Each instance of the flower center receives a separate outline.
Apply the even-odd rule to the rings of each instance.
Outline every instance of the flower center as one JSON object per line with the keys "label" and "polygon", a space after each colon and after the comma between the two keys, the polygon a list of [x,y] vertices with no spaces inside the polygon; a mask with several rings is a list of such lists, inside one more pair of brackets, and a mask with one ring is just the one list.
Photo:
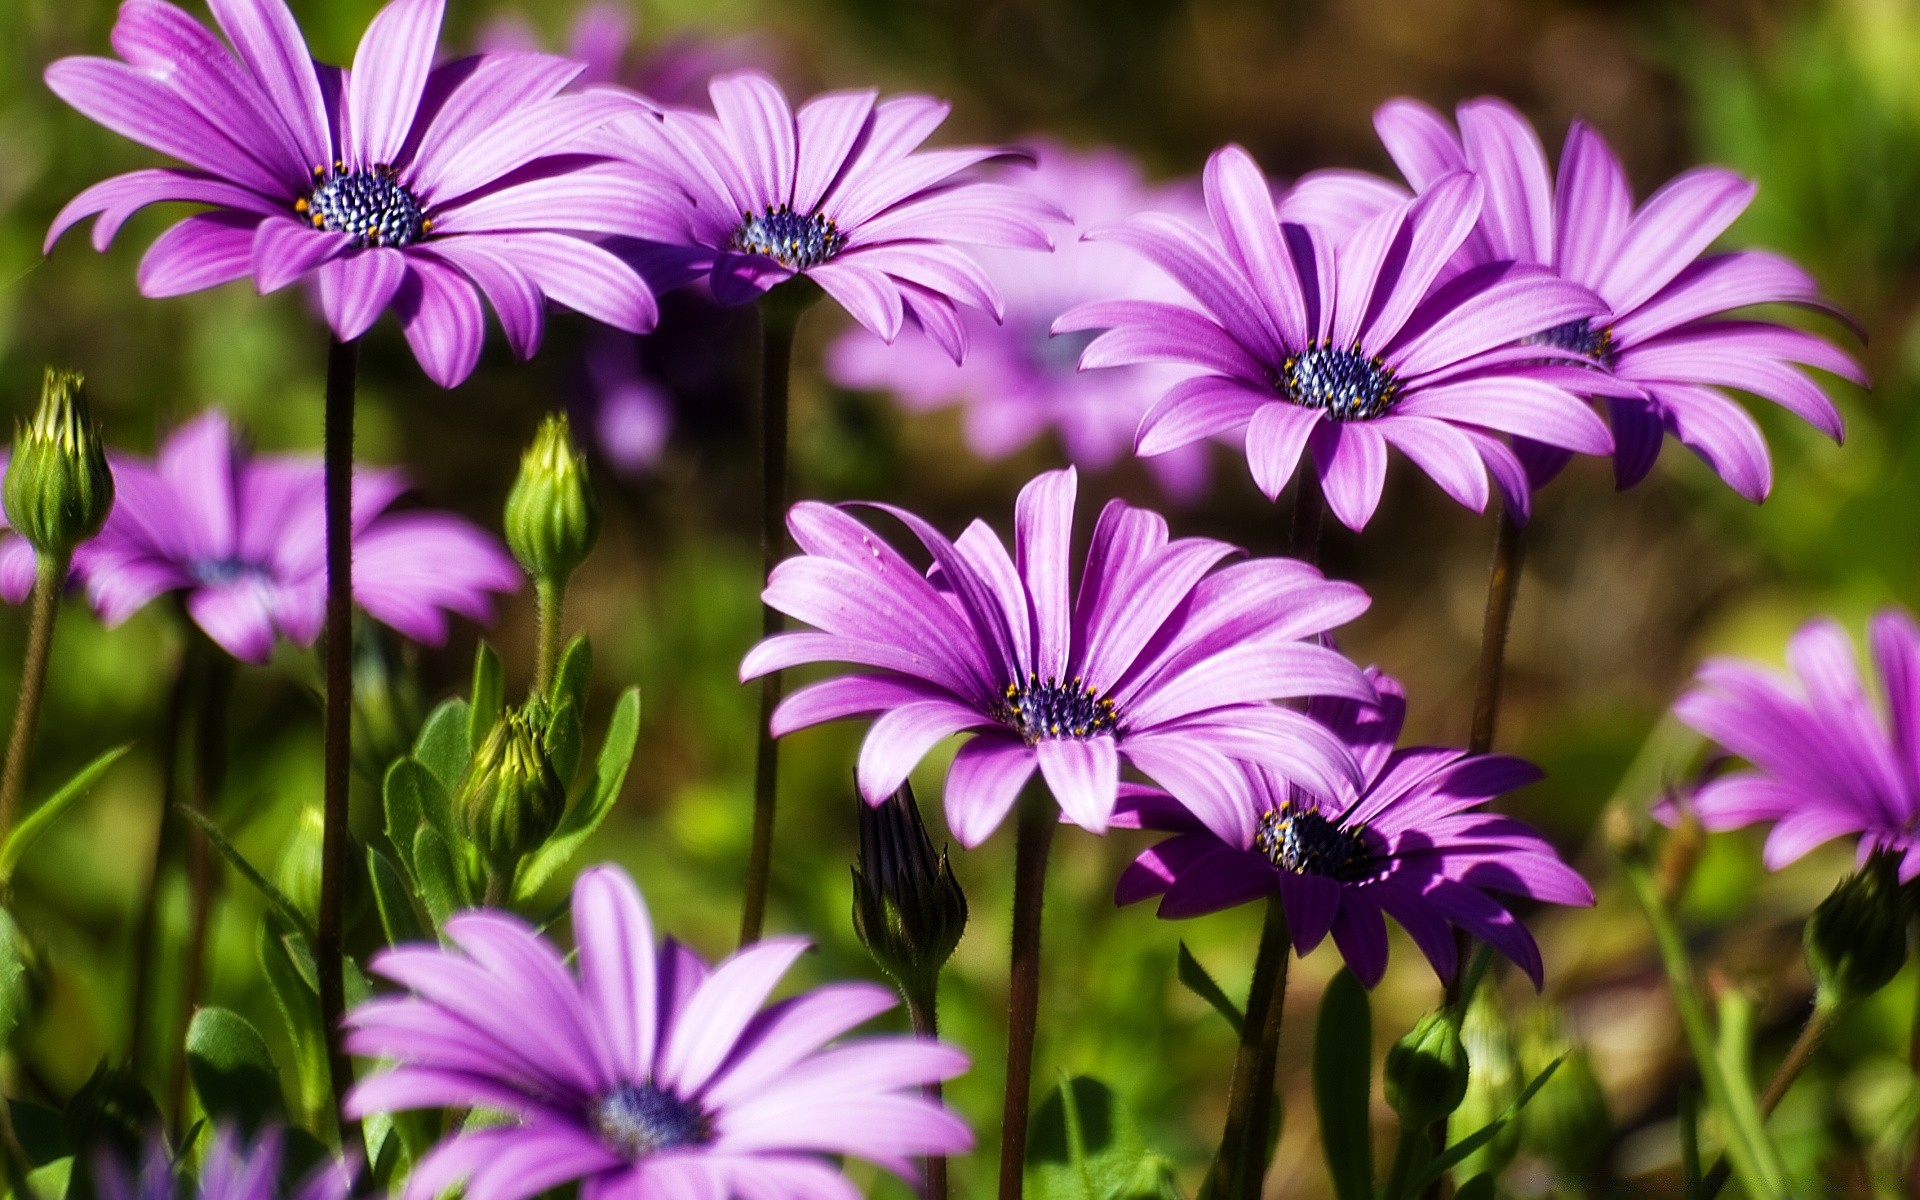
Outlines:
{"label": "flower center", "polygon": [[415,195],[395,179],[392,168],[381,164],[365,170],[346,170],[344,164],[336,162],[332,170],[315,168],[315,187],[308,197],[296,201],[294,207],[315,229],[348,234],[356,247],[404,247],[420,241],[433,228]]}
{"label": "flower center", "polygon": [[818,265],[836,255],[846,245],[846,239],[831,219],[821,215],[803,215],[782,204],[759,215],[747,213],[730,240],[734,250],[767,256],[792,269],[801,270]]}
{"label": "flower center", "polygon": [[1031,744],[1047,737],[1088,738],[1102,732],[1115,732],[1118,722],[1113,700],[1100,695],[1077,676],[1064,681],[1030,675],[1025,683],[1010,683],[1005,690],[1000,720]]}
{"label": "flower center", "polygon": [[1523,339],[1526,344],[1550,346],[1583,354],[1610,368],[1614,359],[1613,336],[1611,326],[1604,326],[1597,330],[1593,329],[1590,319],[1582,318],[1540,332]]}
{"label": "flower center", "polygon": [[1345,882],[1360,882],[1375,874],[1375,856],[1366,845],[1363,828],[1347,828],[1330,821],[1316,809],[1296,810],[1289,804],[1263,814],[1255,831],[1254,848],[1277,868],[1296,873],[1322,876]]}
{"label": "flower center", "polygon": [[1324,410],[1333,421],[1373,419],[1387,413],[1396,399],[1399,385],[1391,369],[1379,357],[1370,357],[1358,348],[1339,348],[1312,344],[1306,349],[1287,358],[1282,365],[1280,386],[1289,400],[1300,406]]}
{"label": "flower center", "polygon": [[594,1102],[590,1111],[590,1122],[604,1143],[633,1161],[664,1150],[710,1142],[713,1134],[710,1120],[700,1108],[653,1084],[622,1082]]}

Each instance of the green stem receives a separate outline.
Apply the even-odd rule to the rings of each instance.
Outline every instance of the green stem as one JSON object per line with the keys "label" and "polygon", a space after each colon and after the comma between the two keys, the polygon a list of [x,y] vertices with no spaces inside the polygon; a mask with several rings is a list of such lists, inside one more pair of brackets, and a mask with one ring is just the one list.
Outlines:
{"label": "green stem", "polygon": [[[227,753],[226,737],[233,663],[196,628],[190,631],[192,651],[201,659],[199,693],[192,703],[192,719],[195,736],[189,802],[196,811],[211,819],[223,790]],[[174,1060],[169,1090],[173,1118],[179,1123],[185,1110],[187,1076],[185,1046],[186,1031],[198,1004],[205,975],[213,906],[217,883],[212,848],[207,838],[195,837],[187,843],[191,912],[178,1024],[173,1042]]]}
{"label": "green stem", "polygon": [[1720,1116],[1732,1166],[1750,1197],[1782,1198],[1785,1173],[1750,1093],[1732,1083],[1720,1054],[1706,1009],[1696,986],[1684,940],[1662,900],[1646,863],[1639,854],[1631,854],[1622,858],[1624,872],[1650,924],[1681,1022],[1697,1065],[1709,1105]]}
{"label": "green stem", "polygon": [[351,580],[351,509],[355,392],[358,361],[357,343],[330,340],[325,394],[324,459],[327,588],[325,638],[324,799],[320,893],[316,927],[316,970],[322,1021],[327,1041],[329,1077],[334,1111],[339,1117],[342,1149],[350,1156],[365,1156],[358,1122],[348,1119],[338,1108],[352,1082],[351,1064],[341,1043],[345,1007],[343,925],[345,868],[350,838],[352,585]]}
{"label": "green stem", "polygon": [[[936,972],[933,982],[923,989],[915,988],[905,992],[910,1019],[916,1035],[929,1040],[937,1039],[939,1032],[938,1009],[938,977]],[[948,1162],[945,1156],[931,1155],[924,1159],[925,1197],[929,1200],[948,1200]],[[938,1080],[926,1085],[923,1090],[926,1097],[938,1105],[943,1100],[943,1086]]]}
{"label": "green stem", "polygon": [[17,817],[44,688],[61,594],[65,584],[70,557],[40,555],[37,566],[26,651],[13,725],[7,748],[4,772],[0,777],[0,843],[4,843]]}
{"label": "green stem", "polygon": [[538,633],[536,678],[536,691],[543,695],[550,692],[562,649],[565,590],[564,582],[556,582],[543,579],[536,582]]}
{"label": "green stem", "polygon": [[1468,750],[1476,755],[1490,752],[1494,742],[1503,681],[1505,652],[1524,555],[1524,527],[1503,507],[1498,520],[1484,616]]}
{"label": "green stem", "polygon": [[1043,788],[1030,787],[1018,804],[1009,985],[1008,1041],[1000,1153],[998,1200],[1018,1200],[1022,1197],[1031,1095],[1031,1082],[1040,988],[1042,915],[1048,852],[1058,821],[1057,807]]}
{"label": "green stem", "polygon": [[1417,1125],[1410,1125],[1402,1123],[1397,1136],[1395,1151],[1383,1196],[1392,1197],[1405,1195],[1422,1158],[1423,1142],[1427,1141],[1428,1131]]}
{"label": "green stem", "polygon": [[[762,579],[768,578],[786,553],[788,418],[792,351],[798,320],[818,293],[810,281],[798,276],[765,295],[759,305],[762,333],[761,390],[761,457],[762,461],[761,518]],[[773,671],[761,678],[756,744],[753,819],[740,938],[742,946],[756,941],[762,932],[769,895],[778,782],[778,744],[770,732],[771,717],[782,696],[782,674]],[[767,638],[781,631],[781,615],[770,606],[764,606],[762,636]]]}
{"label": "green stem", "polygon": [[1228,1105],[1220,1145],[1203,1192],[1211,1200],[1258,1200],[1267,1168],[1267,1130],[1270,1126],[1279,1041],[1290,962],[1291,941],[1283,904],[1276,893],[1268,901],[1228,1094]]}
{"label": "green stem", "polygon": [[[1837,1019],[1842,1006],[1816,998],[1815,1004],[1795,1041],[1769,1081],[1758,1102],[1758,1110],[1762,1117],[1770,1116],[1795,1080],[1808,1064]],[[1702,1190],[1705,1200],[1713,1200],[1729,1179],[1732,1169],[1728,1156],[1724,1153],[1704,1178]]]}
{"label": "green stem", "polygon": [[191,639],[181,653],[164,718],[164,731],[161,743],[161,804],[150,867],[134,932],[134,963],[127,1009],[130,1034],[129,1061],[137,1076],[144,1063],[161,883],[169,859],[181,850],[183,830],[173,810],[179,794],[179,766],[197,665],[197,642]]}

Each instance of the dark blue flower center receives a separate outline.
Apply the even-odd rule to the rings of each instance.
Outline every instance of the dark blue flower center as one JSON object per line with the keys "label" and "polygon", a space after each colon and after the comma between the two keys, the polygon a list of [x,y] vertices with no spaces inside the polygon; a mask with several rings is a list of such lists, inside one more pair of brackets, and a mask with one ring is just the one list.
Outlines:
{"label": "dark blue flower center", "polygon": [[1114,732],[1118,723],[1114,702],[1083,683],[1078,676],[1064,681],[1030,675],[1025,683],[1011,683],[1006,687],[1000,720],[1019,734],[1030,744],[1049,737],[1088,738],[1102,732]]}
{"label": "dark blue flower center", "polygon": [[696,1105],[682,1100],[672,1092],[649,1083],[622,1082],[593,1102],[589,1117],[592,1127],[605,1144],[633,1161],[661,1151],[711,1142],[713,1134],[710,1118]]}
{"label": "dark blue flower center", "polygon": [[1055,335],[1050,333],[1046,325],[1040,324],[1028,340],[1028,356],[1033,367],[1043,375],[1069,375],[1077,372],[1082,354],[1098,335],[1097,330],[1067,332]]}
{"label": "dark blue flower center", "polygon": [[1343,882],[1359,882],[1371,877],[1377,870],[1376,855],[1367,847],[1363,827],[1349,828],[1329,820],[1316,809],[1296,809],[1290,804],[1263,814],[1255,831],[1254,848],[1277,868],[1299,874],[1319,875]]}
{"label": "dark blue flower center", "polygon": [[732,249],[769,257],[792,269],[801,270],[815,266],[831,258],[844,248],[847,240],[831,219],[821,215],[803,215],[782,204],[758,215],[746,213],[731,239]]}
{"label": "dark blue flower center", "polygon": [[1282,365],[1279,385],[1289,400],[1300,406],[1324,410],[1332,420],[1340,421],[1373,419],[1389,411],[1398,394],[1398,383],[1391,369],[1380,358],[1368,356],[1361,349],[1313,345],[1287,358]]}
{"label": "dark blue flower center", "polygon": [[333,169],[315,168],[315,187],[308,197],[295,201],[295,209],[316,229],[346,233],[357,247],[404,247],[420,241],[433,227],[415,196],[395,178],[392,168],[381,164],[370,169],[347,170],[340,162]]}
{"label": "dark blue flower center", "polygon": [[248,580],[270,581],[271,573],[269,567],[235,558],[201,560],[192,564],[191,570],[195,580],[204,586],[222,587]]}
{"label": "dark blue flower center", "polygon": [[1604,326],[1595,331],[1589,319],[1582,318],[1546,330],[1524,339],[1526,344],[1550,346],[1583,354],[1608,367],[1612,366],[1614,357],[1613,334],[1610,326]]}

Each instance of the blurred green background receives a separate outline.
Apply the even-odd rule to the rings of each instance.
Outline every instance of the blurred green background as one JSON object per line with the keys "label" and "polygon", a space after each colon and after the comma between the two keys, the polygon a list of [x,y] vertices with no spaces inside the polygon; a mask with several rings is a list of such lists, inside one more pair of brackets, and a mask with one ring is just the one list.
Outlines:
{"label": "blurred green background", "polygon": [[[679,32],[768,35],[791,90],[873,83],[952,97],[948,140],[1016,139],[1035,132],[1131,150],[1159,177],[1192,173],[1219,142],[1241,141],[1278,175],[1334,164],[1388,170],[1368,123],[1378,102],[1406,93],[1439,105],[1494,91],[1530,113],[1555,151],[1569,117],[1585,115],[1614,143],[1642,194],[1693,162],[1720,161],[1758,178],[1761,195],[1732,237],[1797,256],[1868,329],[1873,393],[1839,388],[1848,444],[1838,449],[1779,411],[1760,412],[1777,460],[1773,498],[1750,507],[1673,446],[1647,485],[1617,496],[1603,464],[1579,464],[1538,500],[1514,633],[1500,747],[1540,760],[1550,779],[1511,802],[1587,870],[1602,898],[1596,911],[1541,916],[1549,995],[1591,1047],[1615,1127],[1599,1179],[1570,1180],[1529,1156],[1507,1178],[1516,1194],[1677,1194],[1676,1094],[1692,1077],[1642,921],[1611,872],[1594,821],[1617,788],[1642,805],[1678,768],[1678,752],[1653,736],[1661,713],[1704,654],[1734,652],[1777,662],[1790,629],[1820,611],[1850,622],[1920,594],[1920,431],[1913,310],[1920,286],[1920,5],[1902,0],[1581,3],[1496,0],[659,0],[637,9],[642,44]],[[609,521],[569,608],[598,649],[600,713],[629,681],[645,689],[642,745],[621,806],[590,851],[634,870],[662,925],[713,955],[732,946],[746,846],[754,699],[734,671],[757,629],[754,461],[745,400],[722,389],[685,417],[658,471],[637,480],[597,471]],[[52,214],[87,183],[155,159],[63,107],[39,82],[44,64],[63,54],[106,53],[113,8],[103,0],[0,0],[0,405],[24,415],[47,362],[82,368],[111,441],[144,451],[187,415],[216,404],[236,413],[264,449],[318,450],[323,333],[294,289],[263,301],[243,284],[179,300],[142,301],[132,283],[140,252],[173,213],[143,212],[103,256],[73,233],[46,259],[39,248]],[[155,832],[160,712],[182,640],[164,604],[110,634],[76,603],[61,628],[35,776],[42,791],[107,744],[138,738],[138,750],[37,852],[20,879],[16,912],[47,952],[44,997],[10,1090],[56,1103],[127,1043],[128,931]],[[1056,842],[1038,1080],[1088,1073],[1109,1083],[1191,1190],[1218,1131],[1232,1034],[1173,977],[1178,938],[1240,996],[1260,921],[1251,910],[1175,925],[1110,905],[1112,880],[1140,843],[1067,831]],[[1397,459],[1382,513],[1363,537],[1330,533],[1325,566],[1376,596],[1344,647],[1407,681],[1416,740],[1464,741],[1491,529]],[[499,506],[538,415],[572,395],[583,324],[560,316],[535,362],[516,366],[495,338],[471,383],[447,393],[425,381],[389,320],[366,340],[359,450],[365,461],[405,464],[427,499],[497,528]],[[909,419],[882,397],[833,390],[813,367],[842,318],[824,307],[802,327],[794,424],[795,496],[888,497],[955,529],[977,514],[1006,529],[1015,488],[1059,453],[1049,444],[992,467],[967,456],[954,413]],[[1776,1124],[1801,1167],[1828,1162],[1834,1194],[1892,1194],[1915,1110],[1906,1062],[1913,968],[1872,1005],[1850,1015]],[[1690,936],[1714,986],[1751,988],[1761,1000],[1761,1074],[1784,1049],[1808,999],[1798,924],[1850,861],[1838,847],[1765,879],[1751,835],[1716,837],[1686,902]],[[851,768],[860,730],[836,726],[788,741],[771,926],[819,939],[804,979],[874,975],[850,928]],[[219,818],[256,862],[275,862],[320,789],[315,663],[291,652],[239,675],[232,772]],[[955,858],[975,914],[944,994],[948,1035],[973,1051],[977,1068],[950,1091],[990,1147],[998,1108],[1011,836]],[[1270,1194],[1327,1195],[1306,1087],[1308,1013],[1337,962],[1326,948],[1296,967],[1282,1075],[1288,1105]],[[282,1031],[253,961],[258,899],[226,876],[208,997]],[[1212,498],[1174,524],[1275,552],[1285,523],[1224,449]],[[1374,998],[1380,1048],[1436,999],[1431,971],[1396,931],[1394,967]],[[374,0],[293,0],[320,58],[346,62]],[[429,701],[462,686],[477,631],[464,627],[445,648],[401,655]],[[532,602],[523,592],[490,633],[520,687],[532,668]],[[1132,464],[1084,484],[1083,531],[1103,494],[1159,502]],[[712,347],[733,387],[752,377],[750,324]],[[468,44],[498,7],[452,3],[448,43]],[[557,45],[572,14],[568,4],[526,0],[521,9]],[[21,617],[0,613],[0,671],[17,669]],[[991,1153],[956,1167],[960,1196],[982,1193]],[[916,776],[932,817],[945,757]],[[1505,981],[1504,1000],[1515,1015],[1536,1003],[1524,981]],[[187,905],[176,883],[167,916],[176,937]]]}

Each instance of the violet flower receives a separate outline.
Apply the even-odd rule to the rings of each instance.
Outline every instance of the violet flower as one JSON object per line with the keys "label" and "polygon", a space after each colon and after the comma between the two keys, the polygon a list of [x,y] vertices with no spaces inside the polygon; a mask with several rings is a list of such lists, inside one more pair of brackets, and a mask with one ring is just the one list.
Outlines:
{"label": "violet flower", "polygon": [[[720,37],[691,32],[670,36],[636,50],[635,22],[627,7],[602,0],[580,6],[570,27],[564,54],[584,67],[573,86],[618,83],[662,104],[695,105],[704,100],[710,80],[723,72],[751,68],[770,70],[779,57],[778,48],[768,39],[755,35]],[[518,12],[506,12],[490,20],[481,33],[479,48],[488,53],[540,51],[542,42],[530,23]]]}
{"label": "violet flower", "polygon": [[432,65],[445,0],[391,0],[366,29],[351,72],[314,63],[284,0],[210,0],[233,49],[164,0],[125,0],[111,38],[122,60],[72,56],[49,66],[46,82],[63,99],[100,124],[186,164],[122,174],[87,189],[60,211],[47,237],[47,248],[75,223],[98,214],[93,243],[103,250],[132,212],[153,202],[188,201],[211,207],[172,226],[149,247],[139,270],[140,291],[150,297],[179,295],[250,276],[263,294],[312,277],[327,323],[340,341],[356,340],[391,306],[426,374],[445,387],[461,382],[477,363],[485,330],[480,296],[491,302],[515,354],[529,358],[541,340],[547,299],[624,329],[643,332],[655,322],[654,295],[634,268],[591,240],[598,235],[669,237],[679,227],[659,188],[628,164],[555,152],[637,105],[632,97],[611,91],[562,94],[582,65],[539,54],[492,54]]}
{"label": "violet flower", "polygon": [[1517,461],[1490,429],[1580,452],[1607,453],[1614,447],[1604,424],[1565,384],[1566,367],[1546,360],[1578,356],[1557,347],[1514,348],[1530,332],[1599,315],[1605,309],[1587,290],[1529,265],[1491,265],[1434,286],[1481,211],[1482,185],[1470,175],[1458,172],[1415,200],[1388,208],[1339,241],[1317,227],[1280,221],[1266,178],[1246,150],[1228,145],[1209,159],[1203,186],[1217,237],[1209,237],[1172,218],[1148,214],[1088,235],[1131,247],[1173,275],[1204,311],[1155,301],[1112,299],[1082,305],[1056,322],[1057,331],[1105,329],[1081,358],[1086,368],[1168,361],[1206,372],[1173,385],[1142,420],[1135,451],[1147,456],[1209,437],[1245,431],[1247,456],[1255,481],[1269,497],[1277,497],[1309,450],[1328,504],[1343,524],[1358,531],[1373,516],[1384,485],[1388,446],[1398,447],[1456,501],[1478,511],[1487,504],[1489,470],[1519,514],[1527,511],[1527,485]]}
{"label": "violet flower", "polygon": [[352,1172],[337,1160],[321,1164],[289,1194],[281,1190],[284,1131],[269,1127],[249,1145],[232,1126],[222,1126],[214,1132],[195,1181],[183,1188],[175,1173],[164,1143],[156,1138],[150,1143],[138,1177],[130,1177],[118,1162],[105,1155],[95,1166],[95,1189],[100,1200],[278,1200],[285,1194],[296,1200],[347,1200],[351,1193]]}
{"label": "violet flower", "polygon": [[[116,504],[103,531],[76,552],[74,570],[106,625],[118,625],[161,594],[181,592],[186,611],[214,642],[242,661],[265,662],[278,637],[304,647],[314,643],[324,624],[325,594],[323,467],[318,456],[255,456],[237,443],[224,415],[210,411],[174,432],[153,461],[115,455]],[[463,519],[440,512],[387,510],[407,486],[398,472],[361,470],[353,479],[353,598],[369,615],[416,641],[437,644],[446,637],[449,612],[483,621],[491,617],[490,593],[516,591],[521,575],[498,541]]]}
{"label": "violet flower", "polygon": [[[1920,678],[1920,629],[1907,612],[1888,608],[1875,616],[1869,626],[1868,647],[1885,705],[1877,706],[1861,677],[1852,641],[1835,620],[1821,618],[1804,625],[1788,643],[1788,676],[1737,659],[1712,659],[1699,669],[1693,686],[1674,706],[1678,718],[1751,766],[1707,781],[1686,800],[1709,831],[1773,822],[1764,850],[1765,866],[1777,871],[1828,840],[1857,835],[1861,862],[1878,850],[1897,856],[1902,884],[1920,876]],[[1671,820],[1674,806],[1664,804],[1655,814]]]}
{"label": "violet flower", "polygon": [[[1087,335],[1053,336],[1051,326],[1058,314],[1089,300],[1123,297],[1177,301],[1185,296],[1164,274],[1113,243],[1071,239],[1045,257],[1027,252],[981,250],[975,253],[1006,302],[1002,321],[977,308],[962,314],[964,359],[929,336],[908,334],[891,346],[862,329],[850,329],[830,347],[825,362],[828,376],[841,386],[889,391],[909,411],[924,412],[956,404],[964,406],[964,433],[969,450],[984,460],[1005,459],[1051,430],[1071,463],[1091,471],[1107,470],[1130,451],[1135,428],[1154,399],[1190,371],[1158,364],[1085,375],[1076,369]],[[1178,187],[1148,187],[1137,163],[1116,150],[1074,151],[1053,142],[1034,144],[1038,167],[1010,169],[1003,181],[1031,191],[1072,216],[1082,228],[1106,226],[1146,210],[1167,212],[1198,224],[1206,219],[1197,198]],[[1164,491],[1176,501],[1195,502],[1208,483],[1208,446],[1203,441],[1145,460]]]}
{"label": "violet flower", "polygon": [[[1789,304],[1849,319],[1822,297],[1817,283],[1795,263],[1763,249],[1704,254],[1744,210],[1754,195],[1755,184],[1721,167],[1700,167],[1673,178],[1636,209],[1623,166],[1602,137],[1582,120],[1571,123],[1555,177],[1537,133],[1521,114],[1498,98],[1485,97],[1460,104],[1457,129],[1431,107],[1403,98],[1380,107],[1374,123],[1389,153],[1414,189],[1425,192],[1457,170],[1472,170],[1488,190],[1477,227],[1462,245],[1457,266],[1508,260],[1544,266],[1596,293],[1610,310],[1597,316],[1536,324],[1533,339],[1587,353],[1598,369],[1591,390],[1606,404],[1616,443],[1614,466],[1618,487],[1632,487],[1650,473],[1668,433],[1695,453],[1739,494],[1758,503],[1771,489],[1771,462],[1761,428],[1726,392],[1736,388],[1780,405],[1839,443],[1845,423],[1826,393],[1803,369],[1810,366],[1863,386],[1867,377],[1853,357],[1822,337],[1769,320],[1731,314],[1756,305]],[[1536,482],[1543,482],[1565,463],[1565,453],[1525,449]],[[1353,195],[1342,179],[1308,178],[1300,190],[1333,185],[1343,198]]]}
{"label": "violet flower", "polygon": [[965,1124],[919,1089],[965,1071],[966,1055],[939,1041],[884,1036],[827,1044],[898,1003],[891,990],[867,983],[835,983],[769,1006],[767,996],[809,943],[792,937],[764,939],[711,968],[671,938],[658,948],[643,900],[624,871],[604,865],[581,874],[571,900],[579,972],[535,930],[508,913],[482,910],[458,914],[445,924],[451,947],[415,944],[381,952],[370,966],[411,993],[362,1003],[348,1015],[350,1051],[391,1061],[359,1081],[344,1103],[350,1116],[419,1108],[484,1108],[511,1120],[468,1124],[420,1160],[406,1184],[407,1200],[430,1200],[464,1178],[467,1195],[517,1200],[578,1180],[585,1200],[629,1196],[857,1200],[858,1193],[823,1156],[859,1157],[908,1178],[911,1157],[965,1152],[973,1143]]}
{"label": "violet flower", "polygon": [[1405,929],[1444,981],[1457,973],[1454,925],[1494,946],[1542,986],[1543,970],[1537,946],[1502,895],[1566,905],[1592,905],[1592,890],[1537,833],[1518,821],[1481,808],[1487,801],[1539,779],[1538,768],[1514,758],[1432,747],[1394,748],[1406,714],[1404,693],[1394,678],[1369,670],[1380,702],[1314,701],[1307,710],[1340,735],[1361,765],[1362,785],[1325,800],[1257,769],[1248,771],[1231,790],[1238,826],[1227,839],[1196,821],[1185,807],[1149,789],[1132,788],[1114,822],[1177,834],[1140,855],[1118,882],[1115,900],[1123,905],[1160,895],[1160,917],[1193,917],[1279,893],[1296,952],[1309,953],[1330,933],[1341,955],[1365,986],[1378,984],[1387,965],[1388,943],[1383,913]]}
{"label": "violet flower", "polygon": [[954,733],[973,733],[953,761],[944,796],[949,827],[963,846],[977,846],[999,824],[1037,768],[1068,820],[1103,833],[1116,802],[1122,758],[1160,783],[1211,827],[1237,828],[1238,817],[1220,804],[1219,778],[1235,774],[1237,761],[1257,762],[1325,789],[1353,778],[1353,764],[1340,742],[1311,718],[1269,702],[1319,694],[1371,698],[1372,690],[1356,666],[1312,639],[1365,610],[1366,593],[1291,559],[1256,559],[1219,567],[1236,549],[1210,539],[1170,539],[1162,517],[1115,500],[1102,511],[1077,589],[1068,562],[1077,478],[1072,468],[1039,475],[1019,493],[1014,555],[982,521],[952,542],[911,512],[874,504],[906,525],[934,560],[927,576],[840,508],[808,501],[792,507],[788,526],[803,553],[778,565],[762,597],[768,605],[816,628],[766,637],[742,661],[742,680],[805,663],[842,661],[862,669],[801,688],[782,702],[770,721],[774,736],[839,718],[876,715],[858,758],[858,786],[869,804],[884,802],[932,746]]}
{"label": "violet flower", "polygon": [[1014,153],[1000,148],[917,149],[949,113],[947,103],[912,94],[879,101],[873,90],[823,93],[793,111],[775,81],[759,71],[741,71],[714,78],[709,89],[716,116],[684,109],[629,119],[595,140],[596,147],[610,147],[623,137],[633,161],[682,193],[686,236],[662,241],[661,253],[688,279],[704,277],[721,304],[746,303],[796,275],[807,276],[871,331],[891,342],[909,314],[945,346],[963,346],[960,305],[1000,314],[1001,297],[981,267],[954,243],[1052,248],[1044,225],[1065,217],[1034,194],[975,177],[970,170]]}

